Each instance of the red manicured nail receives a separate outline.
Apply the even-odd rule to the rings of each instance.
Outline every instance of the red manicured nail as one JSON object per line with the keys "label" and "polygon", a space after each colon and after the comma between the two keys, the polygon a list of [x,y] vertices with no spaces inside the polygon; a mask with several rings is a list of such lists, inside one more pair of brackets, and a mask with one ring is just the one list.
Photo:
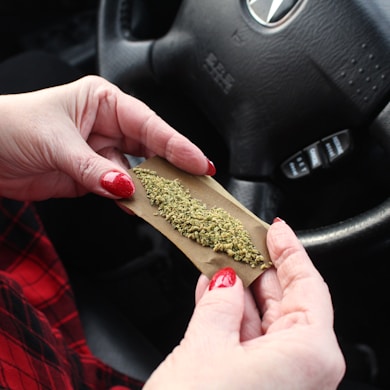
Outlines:
{"label": "red manicured nail", "polygon": [[233,268],[227,267],[220,270],[216,273],[215,274],[211,280],[209,286],[209,290],[212,290],[216,288],[220,288],[231,287],[235,284],[236,280],[236,273]]}
{"label": "red manicured nail", "polygon": [[214,176],[216,174],[216,170],[215,166],[212,161],[208,160],[208,169],[206,174],[210,176]]}
{"label": "red manicured nail", "polygon": [[281,222],[285,223],[286,222],[282,219],[278,217],[275,217],[273,221],[273,223]]}
{"label": "red manicured nail", "polygon": [[127,198],[131,196],[135,191],[135,187],[130,177],[122,173],[112,171],[105,174],[101,179],[101,184],[103,188],[112,194],[123,198]]}

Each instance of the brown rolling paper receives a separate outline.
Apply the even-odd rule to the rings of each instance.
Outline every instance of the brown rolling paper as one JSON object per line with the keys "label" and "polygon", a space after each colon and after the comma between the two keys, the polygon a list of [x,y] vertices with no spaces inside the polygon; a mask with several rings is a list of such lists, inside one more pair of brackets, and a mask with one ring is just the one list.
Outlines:
{"label": "brown rolling paper", "polygon": [[253,267],[246,263],[235,260],[224,252],[215,251],[207,246],[203,246],[194,240],[186,237],[177,230],[162,216],[158,214],[157,206],[152,206],[142,183],[133,169],[129,171],[136,187],[135,193],[131,198],[120,200],[121,204],[128,208],[135,214],[143,219],[157,229],[178,247],[194,264],[204,274],[211,278],[217,270],[226,267],[232,267],[243,281],[244,285],[248,286],[263,272],[272,265],[266,245],[266,236],[269,225],[260,219],[240,203],[214,179],[209,176],[197,176],[189,174],[175,167],[165,160],[159,157],[154,157],[141,163],[136,167],[154,171],[159,176],[169,180],[178,180],[190,193],[191,197],[200,201],[210,209],[216,207],[224,210],[234,218],[240,221],[250,236],[252,243],[265,259],[260,264]]}

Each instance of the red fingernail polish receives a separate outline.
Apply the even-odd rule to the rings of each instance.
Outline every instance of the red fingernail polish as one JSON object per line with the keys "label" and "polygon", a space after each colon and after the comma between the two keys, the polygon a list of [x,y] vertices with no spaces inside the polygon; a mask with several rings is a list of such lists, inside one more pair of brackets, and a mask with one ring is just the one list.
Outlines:
{"label": "red fingernail polish", "polygon": [[235,270],[229,267],[227,267],[222,269],[215,273],[215,274],[211,280],[209,286],[209,290],[212,290],[216,288],[220,288],[231,287],[235,284],[236,280],[236,274]]}
{"label": "red fingernail polish", "polygon": [[208,160],[208,169],[206,174],[210,176],[214,176],[216,173],[216,169],[212,161]]}
{"label": "red fingernail polish", "polygon": [[122,198],[128,198],[134,193],[135,189],[134,185],[131,179],[126,175],[122,173],[112,171],[105,174],[101,179],[101,183],[102,187],[112,194],[118,196]]}
{"label": "red fingernail polish", "polygon": [[285,223],[286,222],[282,219],[278,217],[275,217],[273,221],[273,223],[281,222]]}

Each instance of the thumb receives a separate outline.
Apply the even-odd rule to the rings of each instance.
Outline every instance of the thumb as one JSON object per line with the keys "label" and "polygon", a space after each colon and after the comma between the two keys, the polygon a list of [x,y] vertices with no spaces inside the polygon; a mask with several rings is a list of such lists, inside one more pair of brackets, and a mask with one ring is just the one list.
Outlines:
{"label": "thumb", "polygon": [[228,267],[218,271],[211,280],[209,286],[199,300],[197,304],[192,318],[187,329],[186,337],[195,339],[201,343],[207,342],[210,346],[219,342],[225,344],[227,339],[232,339],[233,342],[238,342],[240,338],[240,331],[244,310],[244,288],[241,280],[232,268]]}

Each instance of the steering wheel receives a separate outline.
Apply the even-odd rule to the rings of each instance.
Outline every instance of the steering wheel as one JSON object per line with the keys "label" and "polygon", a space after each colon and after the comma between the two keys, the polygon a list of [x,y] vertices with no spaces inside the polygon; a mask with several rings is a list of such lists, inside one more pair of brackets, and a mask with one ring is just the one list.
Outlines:
{"label": "steering wheel", "polygon": [[[142,1],[120,0],[101,0],[98,26],[98,58],[99,74],[119,85],[143,85],[151,81],[183,91],[205,114],[224,140],[229,150],[229,173],[232,177],[230,190],[245,204],[260,216],[267,219],[277,201],[277,193],[271,183],[276,171],[281,171],[291,180],[297,180],[333,163],[348,149],[351,134],[375,126],[383,129],[382,134],[389,134],[390,118],[388,106],[390,94],[390,6],[389,0],[353,0],[345,1],[299,0],[182,0],[171,23],[161,36],[137,37],[127,25],[129,12],[142,24]],[[337,248],[344,249],[359,242],[361,246],[377,237],[384,237],[390,230],[390,197],[383,202],[360,214],[335,223],[313,229],[298,230],[298,235],[308,251],[317,252]],[[267,201],[259,203],[259,185]],[[389,144],[389,135],[384,144]]]}

